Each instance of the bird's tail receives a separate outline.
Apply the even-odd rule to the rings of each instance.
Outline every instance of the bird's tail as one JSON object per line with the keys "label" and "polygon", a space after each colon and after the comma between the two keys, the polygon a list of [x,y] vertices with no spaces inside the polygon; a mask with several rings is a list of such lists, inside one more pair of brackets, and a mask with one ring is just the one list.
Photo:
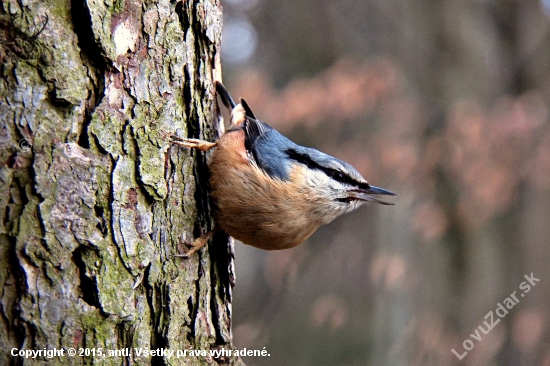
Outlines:
{"label": "bird's tail", "polygon": [[236,104],[229,93],[221,82],[217,81],[216,82],[216,88],[217,92],[220,96],[223,103],[230,111],[234,109],[236,106]]}

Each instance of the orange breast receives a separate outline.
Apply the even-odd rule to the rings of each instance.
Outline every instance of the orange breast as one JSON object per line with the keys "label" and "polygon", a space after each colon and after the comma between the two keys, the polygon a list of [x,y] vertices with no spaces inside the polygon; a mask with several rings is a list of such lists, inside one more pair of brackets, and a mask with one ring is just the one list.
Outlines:
{"label": "orange breast", "polygon": [[236,239],[253,246],[263,249],[270,250],[290,248],[303,242],[321,225],[325,223],[315,211],[319,205],[318,198],[301,184],[304,174],[299,170],[304,168],[298,165],[291,173],[289,181],[273,179],[249,160],[244,145],[244,130],[228,131],[218,141],[218,145],[209,162],[211,177],[210,181],[212,198],[217,208],[214,215],[220,228]]}

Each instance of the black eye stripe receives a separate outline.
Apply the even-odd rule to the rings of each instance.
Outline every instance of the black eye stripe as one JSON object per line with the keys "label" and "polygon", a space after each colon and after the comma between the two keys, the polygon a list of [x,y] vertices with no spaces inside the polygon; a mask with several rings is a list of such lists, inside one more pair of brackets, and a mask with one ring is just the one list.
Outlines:
{"label": "black eye stripe", "polygon": [[356,181],[350,177],[346,174],[335,169],[327,168],[321,168],[321,169],[326,175],[339,182],[347,184],[354,186],[358,186],[362,183]]}
{"label": "black eye stripe", "polygon": [[338,171],[339,170],[324,168],[326,169],[322,169],[326,175],[327,174],[330,177],[338,181],[343,181],[345,180],[345,176],[342,172]]}
{"label": "black eye stripe", "polygon": [[305,165],[309,168],[319,170],[323,172],[328,176],[333,179],[339,182],[365,189],[371,188],[368,184],[363,182],[359,182],[355,180],[347,174],[339,170],[323,166],[318,163],[305,154],[301,154],[294,150],[288,149],[286,152],[288,157],[300,163]]}

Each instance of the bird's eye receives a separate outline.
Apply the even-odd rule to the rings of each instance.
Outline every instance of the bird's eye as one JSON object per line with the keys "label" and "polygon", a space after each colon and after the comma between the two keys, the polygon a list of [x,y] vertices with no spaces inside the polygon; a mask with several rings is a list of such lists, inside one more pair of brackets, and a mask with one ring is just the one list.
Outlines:
{"label": "bird's eye", "polygon": [[336,170],[332,170],[330,176],[334,179],[340,181],[342,181],[344,178],[344,174],[341,172]]}

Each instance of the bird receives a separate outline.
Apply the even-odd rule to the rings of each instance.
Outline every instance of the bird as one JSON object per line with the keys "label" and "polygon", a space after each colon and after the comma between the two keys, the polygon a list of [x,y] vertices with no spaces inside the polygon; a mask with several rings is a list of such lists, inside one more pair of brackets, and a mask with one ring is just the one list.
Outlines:
{"label": "bird", "polygon": [[371,195],[382,195],[397,196],[393,192],[369,184],[351,164],[315,149],[298,145],[261,120],[257,119],[243,98],[237,105],[221,82],[216,81],[216,90],[223,103],[231,112],[230,125],[226,132],[215,142],[172,136],[172,143],[179,146],[207,151],[214,148],[208,163],[210,173],[209,190],[216,224],[213,230],[194,240],[187,252],[176,256],[189,257],[207,244],[215,232],[220,229],[241,242],[265,250],[280,250],[294,247],[304,242],[321,226],[329,223],[338,217],[355,209],[367,202],[374,202],[385,205],[394,205]]}

